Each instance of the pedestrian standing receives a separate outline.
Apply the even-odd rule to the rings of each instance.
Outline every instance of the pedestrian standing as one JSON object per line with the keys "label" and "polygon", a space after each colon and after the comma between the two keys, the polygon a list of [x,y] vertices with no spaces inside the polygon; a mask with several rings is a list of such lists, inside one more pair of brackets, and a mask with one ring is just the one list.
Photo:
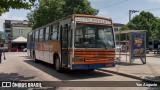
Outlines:
{"label": "pedestrian standing", "polygon": [[1,44],[0,45],[0,64],[2,61],[2,54],[3,52],[4,60],[6,59],[5,56],[4,50]]}

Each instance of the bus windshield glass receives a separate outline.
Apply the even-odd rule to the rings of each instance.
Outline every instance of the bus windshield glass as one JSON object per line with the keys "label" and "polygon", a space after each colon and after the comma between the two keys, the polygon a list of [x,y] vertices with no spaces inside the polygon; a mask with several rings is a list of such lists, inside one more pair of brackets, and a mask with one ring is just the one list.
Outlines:
{"label": "bus windshield glass", "polygon": [[94,25],[85,24],[77,24],[75,32],[75,48],[114,48],[115,44],[114,46],[114,39],[113,30],[111,26]]}

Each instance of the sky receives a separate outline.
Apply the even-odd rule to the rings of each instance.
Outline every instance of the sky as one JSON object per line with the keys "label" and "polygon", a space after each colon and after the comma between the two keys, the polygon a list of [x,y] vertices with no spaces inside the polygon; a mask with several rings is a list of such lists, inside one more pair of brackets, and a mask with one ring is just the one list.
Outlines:
{"label": "sky", "polygon": [[[129,20],[129,10],[135,10],[144,11],[148,11],[154,14],[155,16],[160,18],[160,0],[87,0],[90,1],[92,7],[96,9],[100,9],[99,10],[98,16],[104,16],[102,17],[112,18],[112,19],[114,23],[118,23],[127,24],[127,23]],[[20,10],[14,9],[10,9],[9,12],[7,12],[1,15],[0,18],[0,31],[3,31],[3,24],[6,19],[9,20],[27,20],[26,15],[31,11],[27,10],[21,9]],[[137,15],[141,12],[137,12],[132,14],[132,18],[136,15]]]}

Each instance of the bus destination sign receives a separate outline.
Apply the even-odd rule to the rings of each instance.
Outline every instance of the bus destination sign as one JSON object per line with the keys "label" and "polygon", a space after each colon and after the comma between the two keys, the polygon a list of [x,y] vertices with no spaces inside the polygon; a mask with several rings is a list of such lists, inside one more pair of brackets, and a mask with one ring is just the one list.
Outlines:
{"label": "bus destination sign", "polygon": [[96,23],[107,24],[111,24],[111,21],[109,20],[99,18],[87,17],[75,17],[75,21],[78,22],[87,22]]}

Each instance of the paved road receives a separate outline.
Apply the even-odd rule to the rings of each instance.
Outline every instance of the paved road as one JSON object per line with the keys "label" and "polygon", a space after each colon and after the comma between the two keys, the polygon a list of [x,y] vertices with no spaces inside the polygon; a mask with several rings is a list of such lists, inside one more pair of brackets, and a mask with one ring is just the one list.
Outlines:
{"label": "paved road", "polygon": [[[2,64],[0,64],[0,81],[39,81],[137,81],[138,83],[138,80],[117,75],[105,72],[99,71],[94,71],[90,72],[86,71],[67,71],[64,73],[58,73],[54,70],[52,65],[45,63],[42,62],[38,63],[34,63],[33,60],[32,60],[28,58],[26,53],[24,52],[19,53],[17,52],[13,53],[9,52],[5,54],[7,59],[2,61]],[[63,90],[102,90],[110,89],[117,90],[138,90],[136,89],[141,90],[151,89],[147,87],[121,87],[122,88],[116,87],[62,87],[56,89]],[[93,86],[95,85],[90,85]],[[127,86],[127,84],[125,85]]]}

